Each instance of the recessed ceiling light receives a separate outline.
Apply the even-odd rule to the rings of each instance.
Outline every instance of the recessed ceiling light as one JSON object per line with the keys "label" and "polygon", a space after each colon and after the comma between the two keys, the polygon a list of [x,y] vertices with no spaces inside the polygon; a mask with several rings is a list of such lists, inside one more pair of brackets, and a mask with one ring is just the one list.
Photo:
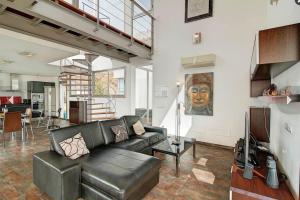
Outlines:
{"label": "recessed ceiling light", "polygon": [[25,52],[20,52],[19,55],[20,55],[28,57],[33,57],[35,54],[31,52],[23,51]]}
{"label": "recessed ceiling light", "polygon": [[0,65],[10,64],[14,62],[13,61],[2,59],[0,57]]}

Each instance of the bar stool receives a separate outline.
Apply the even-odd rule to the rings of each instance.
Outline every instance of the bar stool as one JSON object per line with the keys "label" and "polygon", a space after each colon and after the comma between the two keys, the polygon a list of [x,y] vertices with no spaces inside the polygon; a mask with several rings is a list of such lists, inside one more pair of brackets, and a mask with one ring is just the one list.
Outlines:
{"label": "bar stool", "polygon": [[25,114],[26,115],[23,120],[24,120],[24,123],[25,127],[24,127],[26,131],[27,137],[28,135],[28,131],[27,127],[29,126],[31,130],[32,137],[34,138],[34,134],[32,124],[32,110],[31,108],[27,108]]}

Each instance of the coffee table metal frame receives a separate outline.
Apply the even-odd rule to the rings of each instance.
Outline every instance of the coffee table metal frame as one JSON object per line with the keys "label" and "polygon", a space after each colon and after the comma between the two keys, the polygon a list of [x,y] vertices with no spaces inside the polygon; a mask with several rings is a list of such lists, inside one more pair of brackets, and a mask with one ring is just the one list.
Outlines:
{"label": "coffee table metal frame", "polygon": [[[194,160],[196,157],[195,153],[196,149],[196,139],[192,138],[182,137],[180,137],[180,145],[173,145],[172,142],[174,139],[174,137],[170,136],[168,138],[161,142],[157,144],[152,147],[152,155],[155,156],[155,153],[158,152],[173,156],[175,157],[176,161],[176,175],[178,178],[180,171],[179,167],[180,161],[180,157],[188,150],[192,147],[193,147],[193,156]],[[183,144],[183,148],[182,146]]]}

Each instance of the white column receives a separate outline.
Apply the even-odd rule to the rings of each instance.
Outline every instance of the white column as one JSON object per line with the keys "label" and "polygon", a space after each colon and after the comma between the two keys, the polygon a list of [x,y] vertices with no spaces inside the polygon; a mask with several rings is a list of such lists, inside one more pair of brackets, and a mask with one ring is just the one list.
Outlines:
{"label": "white column", "polygon": [[130,64],[128,68],[129,80],[131,81],[127,82],[130,84],[130,92],[126,93],[128,94],[128,98],[130,98],[130,114],[135,114],[136,102],[136,97],[135,99],[136,95],[136,68],[132,65]]}
{"label": "white column", "polygon": [[92,121],[92,109],[91,111],[92,105],[91,105],[92,103],[92,80],[93,82],[92,77],[92,60],[93,62],[92,56],[94,55],[85,54],[86,59],[88,64],[88,96],[87,101],[88,99],[87,104],[87,120],[88,122]]}

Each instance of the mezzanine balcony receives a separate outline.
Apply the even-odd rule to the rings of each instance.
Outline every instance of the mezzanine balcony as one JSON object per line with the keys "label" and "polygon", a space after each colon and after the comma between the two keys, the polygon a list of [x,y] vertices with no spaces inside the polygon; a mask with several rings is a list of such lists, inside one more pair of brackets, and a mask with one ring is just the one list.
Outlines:
{"label": "mezzanine balcony", "polygon": [[111,1],[107,0],[34,0],[14,1],[0,0],[0,25],[5,28],[30,35],[36,36],[40,38],[53,41],[93,53],[128,62],[131,57],[137,56],[149,59],[153,51],[153,18],[150,11],[139,3],[134,0],[115,0]]}

